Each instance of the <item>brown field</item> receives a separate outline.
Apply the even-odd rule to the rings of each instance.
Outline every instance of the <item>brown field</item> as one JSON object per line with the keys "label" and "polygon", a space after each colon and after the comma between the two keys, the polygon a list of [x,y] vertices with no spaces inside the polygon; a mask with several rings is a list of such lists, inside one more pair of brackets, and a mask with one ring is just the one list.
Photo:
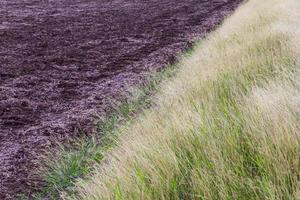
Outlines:
{"label": "brown field", "polygon": [[0,5],[0,199],[13,199],[15,194],[33,192],[41,183],[40,177],[33,174],[38,167],[38,157],[57,140],[62,141],[70,137],[75,137],[78,127],[89,131],[95,113],[103,115],[118,101],[124,98],[128,87],[143,83],[146,78],[147,72],[156,71],[173,61],[180,52],[188,47],[196,39],[204,36],[213,29],[239,4],[242,0],[184,0],[180,1],[172,0],[53,0],[1,0]]}

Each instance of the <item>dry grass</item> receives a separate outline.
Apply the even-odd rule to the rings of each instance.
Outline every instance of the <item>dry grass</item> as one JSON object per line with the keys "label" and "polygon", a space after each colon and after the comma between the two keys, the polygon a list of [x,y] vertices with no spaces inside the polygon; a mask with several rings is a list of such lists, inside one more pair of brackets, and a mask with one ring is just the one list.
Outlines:
{"label": "dry grass", "polygon": [[157,96],[157,107],[147,110],[134,121],[120,128],[118,145],[105,162],[97,167],[96,172],[89,180],[83,180],[77,183],[78,196],[64,198],[91,199],[179,199],[300,199],[300,92],[299,60],[300,16],[300,2],[296,0],[251,0],[239,8],[233,16],[226,20],[222,27],[199,45],[192,55],[182,60],[182,66],[177,76],[165,83],[163,89]]}

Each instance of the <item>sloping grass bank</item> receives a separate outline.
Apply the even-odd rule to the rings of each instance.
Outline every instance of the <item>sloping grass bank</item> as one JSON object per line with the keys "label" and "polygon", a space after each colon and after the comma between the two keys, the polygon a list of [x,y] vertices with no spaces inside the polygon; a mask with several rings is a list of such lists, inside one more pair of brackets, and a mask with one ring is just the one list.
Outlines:
{"label": "sloping grass bank", "polygon": [[176,77],[166,83],[157,96],[156,107],[146,110],[136,119],[118,129],[119,140],[116,147],[105,161],[98,166],[93,176],[77,183],[77,192],[75,196],[64,195],[66,199],[179,199],[295,199],[300,198],[300,83],[299,61],[300,57],[300,2],[296,0],[250,0],[237,10],[235,14],[228,19],[219,30],[206,39],[194,52],[192,56],[182,60],[180,69]]}

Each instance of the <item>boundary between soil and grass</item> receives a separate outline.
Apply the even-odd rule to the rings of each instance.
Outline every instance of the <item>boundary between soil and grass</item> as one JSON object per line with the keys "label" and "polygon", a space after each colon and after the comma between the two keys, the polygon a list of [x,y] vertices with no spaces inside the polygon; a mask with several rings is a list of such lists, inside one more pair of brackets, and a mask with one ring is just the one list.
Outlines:
{"label": "boundary between soil and grass", "polygon": [[[80,137],[63,144],[57,144],[57,148],[42,157],[42,164],[41,169],[38,173],[43,179],[43,184],[42,188],[28,197],[28,195],[21,194],[17,197],[22,200],[28,198],[37,200],[42,199],[61,199],[61,193],[65,193],[71,196],[77,195],[74,186],[78,179],[87,178],[94,170],[95,165],[100,164],[105,158],[108,153],[117,146],[118,140],[118,134],[117,130],[119,126],[130,123],[139,114],[143,114],[143,110],[150,107],[155,106],[155,97],[160,90],[161,84],[165,81],[169,81],[177,72],[180,66],[181,59],[186,59],[193,54],[195,48],[201,47],[201,41],[207,37],[205,36],[195,41],[187,46],[177,58],[158,72],[149,72],[149,76],[146,82],[137,88],[132,88],[128,99],[122,102],[110,111],[106,117],[96,122],[96,133],[91,136],[83,132]],[[221,21],[211,32],[217,29],[222,23]]]}
{"label": "boundary between soil and grass", "polygon": [[[187,48],[181,56],[166,67],[157,72],[150,72],[147,82],[136,88],[133,87],[130,91],[129,98],[122,102],[115,108],[102,120],[96,121],[96,133],[91,136],[83,136],[72,141],[66,144],[59,144],[57,149],[43,156],[41,171],[38,173],[42,175],[44,183],[42,188],[38,193],[34,193],[31,198],[38,200],[41,199],[60,199],[60,193],[64,192],[70,195],[75,195],[73,188],[75,183],[78,178],[85,178],[94,171],[94,165],[101,163],[101,162],[109,152],[112,149],[117,145],[118,136],[116,131],[119,125],[123,125],[132,121],[135,117],[141,111],[149,107],[153,106],[155,95],[159,92],[161,84],[166,80],[170,79],[177,73],[180,57],[188,58],[192,53],[194,48],[198,47],[202,42],[199,40]],[[25,195],[21,194],[18,198],[21,200],[29,198]],[[86,135],[88,134],[82,133],[82,135]]]}
{"label": "boundary between soil and grass", "polygon": [[[94,170],[95,165],[99,164],[104,160],[109,152],[117,146],[118,140],[118,127],[125,124],[129,124],[135,119],[137,115],[142,114],[144,109],[155,106],[155,96],[159,93],[161,86],[164,81],[170,81],[176,74],[180,66],[183,59],[187,59],[193,55],[194,49],[201,47],[201,41],[206,38],[206,36],[194,41],[192,45],[188,45],[186,49],[185,48],[180,56],[171,63],[157,72],[150,72],[148,79],[145,83],[138,87],[132,89],[127,100],[125,100],[115,108],[103,119],[96,122],[96,133],[91,136],[86,136],[89,134],[82,133],[80,138],[76,138],[68,143],[58,144],[56,149],[43,156],[41,170],[37,173],[43,177],[43,185],[39,192],[33,194],[29,197],[23,194],[18,195],[18,199],[22,200],[33,199],[37,200],[48,199],[61,199],[61,192],[71,196],[76,196],[75,184],[78,179],[88,178]],[[222,23],[214,28],[211,32],[218,28]]]}
{"label": "boundary between soil and grass", "polygon": [[120,127],[116,134],[120,134],[118,145],[90,178],[78,182],[75,195],[66,194],[65,199],[141,199],[145,200],[162,199],[292,199],[299,197],[299,182],[300,172],[299,149],[300,145],[299,134],[300,130],[299,121],[300,112],[299,99],[299,60],[299,18],[300,3],[295,0],[252,0],[243,6],[216,32],[203,42],[203,46],[195,51],[192,56],[185,61],[174,79],[164,86],[156,101],[157,107],[145,110],[143,114],[130,123]]}

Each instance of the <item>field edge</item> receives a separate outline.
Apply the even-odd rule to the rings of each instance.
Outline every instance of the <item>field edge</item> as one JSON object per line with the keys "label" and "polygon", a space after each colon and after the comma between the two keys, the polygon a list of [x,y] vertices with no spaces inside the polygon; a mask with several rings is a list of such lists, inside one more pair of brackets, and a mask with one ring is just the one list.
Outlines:
{"label": "field edge", "polygon": [[[118,131],[121,138],[116,149],[114,149],[105,163],[97,167],[98,172],[86,181],[77,182],[77,195],[73,196],[62,194],[65,199],[226,199],[230,198],[267,199],[295,198],[299,193],[297,186],[299,182],[299,160],[296,153],[300,146],[299,135],[299,112],[297,100],[299,93],[299,81],[297,77],[299,65],[299,49],[298,45],[300,4],[296,0],[263,1],[251,0],[239,8],[223,25],[220,29],[205,40],[202,46],[194,51],[191,57],[182,60],[181,67],[173,80],[163,86],[162,91],[156,101],[157,106],[147,110],[130,124],[119,127]],[[275,95],[278,101],[271,101],[269,105],[264,102]],[[292,102],[287,97],[296,98]]]}

